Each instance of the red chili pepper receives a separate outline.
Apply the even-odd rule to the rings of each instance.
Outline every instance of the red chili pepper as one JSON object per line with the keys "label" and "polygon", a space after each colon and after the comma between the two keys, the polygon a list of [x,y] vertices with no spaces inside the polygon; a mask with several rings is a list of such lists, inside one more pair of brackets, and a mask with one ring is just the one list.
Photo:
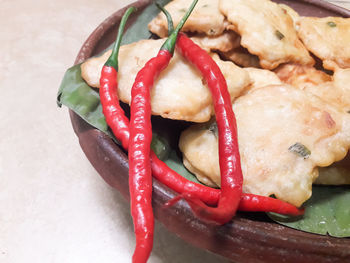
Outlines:
{"label": "red chili pepper", "polygon": [[131,209],[136,237],[136,246],[132,261],[136,263],[146,262],[152,250],[153,244],[154,219],[152,205],[152,177],[150,155],[150,147],[152,139],[151,112],[150,91],[153,86],[154,81],[163,70],[167,67],[174,52],[177,35],[199,0],[194,0],[186,13],[176,28],[162,46],[156,57],[150,59],[138,73],[135,79],[131,92],[131,101],[130,110],[131,116],[129,129],[130,133],[129,146],[129,184],[131,204]]}
{"label": "red chili pepper", "polygon": [[[103,68],[101,76],[101,83],[100,94],[101,102],[106,121],[116,137],[121,142],[124,149],[128,151],[129,139],[129,121],[119,103],[117,88],[118,51],[121,39],[122,26],[123,20],[119,29],[116,44],[108,63]],[[166,164],[159,160],[155,154],[151,151],[151,164],[153,176],[162,183],[175,191],[179,193],[190,193],[197,198],[210,205],[217,205],[221,191],[219,189],[215,189],[199,184],[192,182],[188,180],[169,168]],[[303,213],[303,211],[294,206],[274,198],[252,195],[243,193],[238,209],[244,211],[255,211],[274,212],[282,214],[299,215]]]}
{"label": "red chili pepper", "polygon": [[[236,120],[232,110],[230,96],[227,89],[226,81],[220,69],[207,53],[204,50],[205,56],[200,48],[193,49],[194,45],[188,45],[181,49],[180,47],[180,52],[184,53],[192,47],[193,51],[192,56],[183,53],[185,58],[194,64],[201,72],[207,83],[212,94],[219,135],[219,160],[221,176],[221,194],[219,198],[217,207],[208,207],[200,198],[196,198],[199,194],[191,192],[184,192],[179,196],[168,202],[165,206],[170,206],[182,198],[186,199],[195,214],[204,221],[221,224],[227,223],[235,214],[241,199],[243,178],[241,169],[237,138]],[[173,30],[173,25],[171,16],[169,12],[159,4],[156,6],[163,12],[167,19],[168,23],[168,31],[170,36]]]}
{"label": "red chili pepper", "polygon": [[159,74],[169,63],[171,56],[168,50],[160,50],[157,56],[148,61],[145,65],[139,72],[136,77],[135,82],[132,88],[131,112],[130,126],[129,154],[129,185],[131,204],[131,211],[134,223],[134,227],[136,236],[136,246],[133,258],[133,262],[146,262],[152,249],[153,243],[154,220],[152,206],[152,178],[150,160],[150,146],[152,138],[151,114],[150,97],[150,89],[153,85],[154,80]]}
{"label": "red chili pepper", "polygon": [[118,56],[120,45],[122,38],[122,34],[124,30],[126,22],[131,13],[133,13],[137,9],[131,6],[125,13],[122,18],[118,31],[117,38],[110,56],[104,65],[102,69],[100,81],[100,88],[99,92],[104,116],[108,125],[112,130],[114,134],[121,142],[123,147],[126,149],[128,148],[129,140],[129,119],[125,115],[123,109],[119,106],[117,74],[118,70]]}
{"label": "red chili pepper", "polygon": [[[220,121],[224,123],[227,116],[220,115],[220,108],[225,111],[225,107],[221,107],[220,103],[218,99],[224,98],[226,105],[231,105],[230,97],[227,88],[226,82],[220,70],[216,64],[208,54],[184,35],[180,33],[180,37],[184,40],[178,39],[177,46],[180,46],[180,51],[188,59],[199,69],[206,80],[209,88],[214,98],[214,103],[217,119],[223,116],[225,118]],[[279,208],[292,209],[294,208],[294,213],[297,214],[303,213],[303,210],[299,210],[295,207],[279,201],[279,200],[252,195],[244,195],[241,200],[238,209],[248,211],[252,209],[256,211],[262,211],[267,208],[265,204],[269,203],[269,208],[279,206]],[[187,189],[191,189],[192,191],[185,192],[180,196],[169,201],[167,205],[171,205],[173,204],[182,198],[186,199],[196,214],[201,217],[223,223],[214,218],[219,211],[207,207],[202,203],[203,199],[196,197],[200,191],[193,192],[193,188],[189,187],[188,183],[183,182],[186,186]],[[163,12],[167,19],[168,23],[168,29],[169,35],[173,30],[172,19],[170,14],[162,6],[158,5],[156,6]],[[233,112],[226,108],[227,113],[232,112],[233,117],[234,133],[236,133],[236,123]],[[236,154],[234,158],[240,162],[238,147],[234,150]],[[240,178],[242,178],[241,174],[240,163],[238,163],[237,166]],[[233,138],[228,135],[223,137],[224,139],[229,138]],[[237,140],[234,140],[235,145],[238,145]],[[219,136],[219,150],[220,148],[220,134]],[[178,179],[177,186],[181,185]],[[220,161],[220,169],[223,168]],[[259,200],[261,201],[254,204],[254,202]],[[225,149],[225,145],[221,148]],[[225,150],[222,152],[227,153]],[[210,196],[210,202],[212,197]]]}
{"label": "red chili pepper", "polygon": [[[232,108],[230,95],[228,91],[226,81],[220,69],[211,57],[203,50],[184,35],[180,34],[177,43],[178,48],[184,57],[197,67],[206,81],[213,98],[214,107],[219,136],[219,161],[221,177],[221,193],[217,208],[209,207],[197,198],[193,198],[193,194],[187,193],[182,194],[182,198],[186,199],[195,214],[203,220],[210,222],[222,224],[227,223],[234,216],[239,204],[241,198],[242,192],[243,177],[240,162],[240,158],[238,146],[236,120]],[[157,5],[165,15],[168,21],[168,28],[169,34],[172,30],[172,19],[169,13],[161,6]]]}
{"label": "red chili pepper", "polygon": [[219,159],[221,178],[221,194],[218,202],[218,206],[214,208],[206,206],[200,199],[194,199],[189,195],[184,195],[184,197],[198,217],[200,217],[204,220],[221,224],[227,223],[235,214],[241,199],[243,179],[241,168],[239,151],[238,146],[236,120],[232,108],[231,99],[227,87],[226,81],[220,69],[210,55],[183,34],[179,34],[177,42],[177,47],[181,54],[197,68],[202,74],[212,94],[219,136]]}
{"label": "red chili pepper", "polygon": [[290,204],[274,198],[267,197],[250,194],[243,194],[241,200],[239,207],[239,210],[242,211],[267,212],[265,211],[273,212],[281,214],[287,214],[297,216],[304,214],[304,208],[299,209],[296,207]]}

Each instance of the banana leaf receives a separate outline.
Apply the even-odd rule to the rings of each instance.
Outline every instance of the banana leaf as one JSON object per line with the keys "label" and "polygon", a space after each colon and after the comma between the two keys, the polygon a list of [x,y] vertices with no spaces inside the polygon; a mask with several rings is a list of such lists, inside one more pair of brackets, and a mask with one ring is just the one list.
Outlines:
{"label": "banana leaf", "polygon": [[273,220],[281,224],[289,227],[307,232],[338,237],[350,237],[350,187],[313,186],[312,197],[304,204],[306,211],[304,215],[299,218],[295,218],[272,213],[269,213],[269,217]]}

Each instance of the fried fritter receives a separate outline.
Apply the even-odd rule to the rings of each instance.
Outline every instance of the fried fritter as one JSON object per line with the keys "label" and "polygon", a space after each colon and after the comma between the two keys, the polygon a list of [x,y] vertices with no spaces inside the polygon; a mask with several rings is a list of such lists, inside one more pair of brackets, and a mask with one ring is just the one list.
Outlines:
{"label": "fried fritter", "polygon": [[319,176],[314,183],[314,184],[327,185],[345,185],[350,184],[350,170],[342,167],[335,166],[331,165],[333,166],[323,168],[319,168]]}
{"label": "fried fritter", "polygon": [[[89,86],[96,88],[100,88],[100,81],[101,71],[104,64],[112,53],[112,50],[108,50],[100,56],[91,58],[84,62],[81,66],[81,74],[83,79],[87,82]],[[123,47],[120,49],[124,49]]]}
{"label": "fried fritter", "polygon": [[[216,122],[212,121],[208,123],[199,124],[190,128],[182,133],[179,143],[180,150],[184,153],[183,158],[184,166],[193,173],[194,173],[199,181],[211,187],[216,187],[220,185],[220,174],[219,163],[218,148],[217,131]],[[186,159],[188,155],[189,159]]]}
{"label": "fried fritter", "polygon": [[241,37],[241,45],[249,50],[250,53],[258,56],[260,60],[260,65],[266,69],[274,69],[280,64],[288,62],[293,62],[305,65],[313,65],[314,61],[302,43],[298,38],[297,34],[294,28],[293,21],[289,14],[277,4],[268,0],[219,0],[219,7],[222,13],[226,16],[228,21],[236,27],[236,31]]}
{"label": "fried fritter", "polygon": [[317,70],[312,67],[289,64],[279,67],[276,71],[277,74],[283,82],[293,85],[293,86],[311,93],[319,97],[323,100],[337,107],[342,111],[346,112],[350,112],[350,87],[348,83],[350,83],[350,69],[336,69],[333,76],[328,75],[322,71]]}
{"label": "fried fritter", "polygon": [[315,184],[332,185],[343,185],[350,184],[350,155],[348,152],[348,155],[342,160],[333,164],[329,167],[319,168],[319,176],[314,183]]}
{"label": "fried fritter", "polygon": [[240,46],[240,47],[230,50],[226,52],[222,52],[220,53],[223,57],[224,59],[229,60],[240,66],[245,67],[251,67],[260,68],[259,58],[256,56],[251,54],[245,49]]}
{"label": "fried fritter", "polygon": [[250,86],[247,88],[249,92],[258,88],[259,88],[272,85],[278,85],[282,84],[282,82],[279,78],[274,72],[267,70],[263,69],[251,68],[244,68],[245,71],[248,72],[249,76],[250,77],[252,82]]}
{"label": "fried fritter", "polygon": [[327,82],[321,85],[315,86],[311,86],[307,87],[306,91],[310,92],[318,96],[327,102],[337,107],[343,111],[349,114],[350,108],[350,85],[349,87],[350,79],[350,69],[340,69],[338,68],[335,72],[333,76],[333,81]]}
{"label": "fried fritter", "polygon": [[[226,24],[224,21],[224,16],[220,12],[218,6],[218,0],[201,0],[196,6],[188,19],[182,29],[182,31],[189,32],[193,32],[204,33],[209,36],[216,36],[222,34],[225,29]],[[167,4],[165,8],[171,15],[175,26],[177,25],[185,13],[190,4],[190,2],[186,0],[174,0]],[[148,25],[149,30],[160,37],[166,37],[168,34],[168,27],[166,18],[163,13],[159,13]]]}
{"label": "fried fritter", "polygon": [[[152,114],[172,119],[199,122],[207,122],[214,113],[211,95],[199,72],[175,51],[174,56],[170,62],[168,67],[163,71],[155,82],[151,94],[151,98]],[[118,93],[120,100],[126,103],[130,103],[131,97],[131,90],[135,77],[138,72],[150,58],[154,57],[165,40],[163,38],[158,40],[144,40],[121,47],[119,54]],[[232,98],[233,99],[240,95],[246,86],[250,84],[250,79],[247,73],[242,69],[230,62],[221,61],[218,55],[212,54],[214,59],[220,68],[227,81],[228,89]],[[111,52],[108,51],[100,57],[92,58],[88,60],[81,65],[82,75],[83,79],[92,87],[99,87],[99,80],[102,67]]]}
{"label": "fried fritter", "polygon": [[216,36],[208,36],[204,34],[196,35],[190,38],[197,44],[200,45],[203,49],[210,50],[218,50],[224,52],[226,52],[240,46],[240,36],[234,32],[232,31],[225,31],[222,35]]}
{"label": "fried fritter", "polygon": [[332,77],[324,72],[316,69],[314,67],[302,65],[294,64],[286,64],[277,68],[275,71],[278,77],[285,83],[289,84],[302,90],[312,86],[317,86],[325,83],[332,80]]}
{"label": "fried fritter", "polygon": [[301,17],[298,22],[299,27],[298,34],[300,38],[303,42],[307,49],[322,60],[324,68],[332,70],[336,69],[337,67],[344,68],[350,68],[350,47],[348,43],[350,43],[350,18],[332,17],[319,18],[309,17]]}
{"label": "fried fritter", "polygon": [[290,6],[283,4],[279,4],[279,6],[287,12],[291,18],[292,18],[295,29],[298,29],[298,27],[297,23],[300,17],[298,13],[292,8]]}
{"label": "fried fritter", "polygon": [[[243,192],[267,196],[274,195],[278,198],[295,205],[299,206],[311,196],[312,184],[318,175],[318,166],[324,167],[344,158],[350,146],[350,115],[341,112],[336,108],[326,103],[317,97],[311,94],[288,85],[274,85],[257,89],[237,99],[233,105],[237,120],[239,145],[244,179]],[[218,185],[220,181],[219,172],[218,157],[212,157],[218,154],[218,147],[217,136],[206,126],[202,124],[193,126],[184,131],[181,136],[179,145],[184,156],[191,165],[186,167],[190,170],[193,168],[202,172],[201,176],[205,176]]]}

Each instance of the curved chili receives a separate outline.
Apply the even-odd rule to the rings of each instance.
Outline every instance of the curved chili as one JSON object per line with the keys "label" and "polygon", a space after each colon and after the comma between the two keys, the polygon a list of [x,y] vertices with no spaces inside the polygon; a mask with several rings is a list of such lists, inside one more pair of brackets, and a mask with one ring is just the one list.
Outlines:
{"label": "curved chili", "polygon": [[206,205],[199,199],[189,198],[192,196],[184,194],[184,197],[188,202],[196,215],[206,221],[222,224],[226,223],[232,219],[238,207],[241,198],[242,192],[243,177],[241,167],[237,136],[236,120],[232,109],[232,105],[230,95],[228,91],[226,81],[220,69],[210,55],[182,33],[180,33],[177,42],[176,46],[180,53],[200,71],[212,95],[219,136],[218,142],[219,146],[219,161],[221,177],[221,194],[218,202],[218,206],[214,208]]}
{"label": "curved chili", "polygon": [[132,261],[136,263],[142,262],[146,262],[151,252],[153,243],[154,219],[152,205],[152,179],[150,157],[150,146],[152,139],[151,112],[150,97],[150,90],[153,85],[154,81],[162,70],[166,68],[172,55],[166,50],[160,50],[157,56],[148,61],[145,65],[139,72],[136,77],[131,93],[132,98],[130,109],[131,114],[129,130],[130,134],[128,153],[129,163],[129,185],[131,205],[131,211],[134,223],[134,228],[136,236],[136,246]]}
{"label": "curved chili", "polygon": [[131,209],[136,237],[136,246],[133,258],[133,263],[139,263],[146,262],[152,250],[153,244],[154,219],[152,205],[152,177],[150,155],[150,147],[152,139],[151,110],[151,104],[150,91],[153,86],[155,80],[158,76],[168,65],[173,55],[178,34],[180,30],[198,2],[198,0],[194,0],[176,28],[164,43],[156,56],[150,59],[138,73],[136,77],[131,91],[130,120],[130,124],[129,128],[130,134],[128,153],[129,161],[129,184],[131,205]]}
{"label": "curved chili", "polygon": [[136,7],[129,7],[123,16],[119,27],[117,36],[112,52],[110,56],[104,65],[101,72],[99,93],[102,106],[102,110],[105,117],[108,125],[112,130],[114,134],[121,142],[123,147],[126,149],[128,148],[129,140],[129,119],[125,115],[124,110],[119,106],[117,74],[118,70],[118,58],[119,50],[125,25],[127,20],[132,13],[136,11]]}

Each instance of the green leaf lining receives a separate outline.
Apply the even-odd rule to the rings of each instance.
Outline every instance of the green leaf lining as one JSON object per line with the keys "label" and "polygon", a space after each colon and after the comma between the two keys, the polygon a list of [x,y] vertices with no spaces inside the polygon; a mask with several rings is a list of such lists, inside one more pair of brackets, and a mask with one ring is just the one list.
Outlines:
{"label": "green leaf lining", "polygon": [[330,236],[339,237],[350,237],[350,188],[338,186],[337,187],[327,186],[314,186],[313,188],[312,197],[304,204],[306,211],[303,217],[296,218],[270,213],[269,212],[269,217],[273,220],[283,225],[296,229],[308,232],[325,235],[329,234]]}
{"label": "green leaf lining", "polygon": [[170,168],[178,173],[187,179],[193,182],[201,184],[194,175],[185,168],[182,162],[182,160],[177,154],[175,150],[171,150],[168,158],[164,161]]}
{"label": "green leaf lining", "polygon": [[89,124],[106,133],[107,133],[108,129],[104,116],[102,112],[102,107],[100,103],[100,99],[98,91],[88,86],[86,82],[82,79],[81,74],[81,69],[79,64],[67,70],[62,81],[60,89],[58,95],[57,102],[60,107],[62,104],[66,106],[72,110],[85,120]]}

